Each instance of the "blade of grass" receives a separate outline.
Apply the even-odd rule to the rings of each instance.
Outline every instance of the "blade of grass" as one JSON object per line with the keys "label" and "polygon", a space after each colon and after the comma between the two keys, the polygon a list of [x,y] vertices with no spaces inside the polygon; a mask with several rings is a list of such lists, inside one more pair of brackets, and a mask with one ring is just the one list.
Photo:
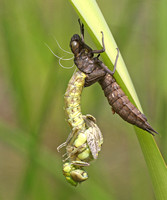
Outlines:
{"label": "blade of grass", "polygon": [[158,81],[162,84],[160,85],[162,86],[157,88],[159,100],[159,105],[158,109],[159,117],[160,125],[159,123],[160,130],[162,130],[163,131],[162,135],[163,140],[159,141],[161,142],[161,149],[166,161],[167,161],[167,151],[166,153],[167,147],[167,131],[165,131],[163,130],[167,130],[167,122],[166,124],[167,118],[167,103],[166,105],[167,99],[167,89],[166,91],[167,79],[166,77],[167,73],[167,68],[163,66],[166,66],[167,45],[167,37],[166,39],[167,32],[166,21],[167,17],[166,6],[166,2],[165,0],[161,0],[158,5],[158,10],[157,8],[158,14],[158,18],[157,16],[158,23],[157,21],[158,26],[157,30],[158,38],[158,57],[157,66],[158,64],[157,73],[157,81]]}
{"label": "blade of grass", "polygon": [[[99,49],[102,48],[101,44],[102,38],[101,31],[103,31],[104,35],[104,39],[106,51],[102,54],[101,55],[105,61],[105,63],[108,67],[113,66],[117,53],[116,47],[117,48],[118,47],[109,29],[101,12],[98,7],[98,6],[94,0],[88,1],[80,1],[71,0],[70,2],[72,3],[76,11],[84,24],[88,30],[88,31],[92,37],[92,38]],[[118,79],[121,84],[121,85],[126,92],[135,99],[135,102],[140,109],[141,109],[141,107],[134,88],[123,59],[120,52],[119,58],[117,63],[117,67],[115,75],[116,79]]]}
{"label": "blade of grass", "polygon": [[[86,1],[78,0],[69,0],[74,7],[79,16],[87,28],[98,48],[100,48],[101,44],[101,36],[100,32],[103,31],[104,35],[104,39],[106,48],[106,52],[102,55],[106,65],[111,67],[111,63],[114,63],[116,55],[116,50],[117,46],[113,37],[97,4],[95,0],[84,0]],[[167,199],[167,170],[166,165],[162,156],[157,146],[153,137],[142,130],[138,128],[135,128],[136,133],[143,153],[144,157],[145,158],[154,188],[154,192],[157,199]],[[142,109],[138,99],[133,85],[122,57],[120,53],[120,55],[115,76],[117,81],[125,92],[136,106],[142,111]]]}
{"label": "blade of grass", "polygon": [[23,197],[27,195],[31,190],[31,187],[33,187],[33,184],[32,184],[35,179],[37,171],[37,164],[34,160],[39,156],[39,145],[41,137],[42,129],[45,124],[47,114],[51,105],[51,101],[52,101],[57,87],[58,85],[58,74],[54,69],[55,67],[53,66],[54,68],[51,67],[49,72],[47,84],[45,90],[42,101],[41,108],[39,114],[39,116],[36,122],[32,128],[33,136],[33,142],[29,148],[29,156],[30,162],[27,168],[24,179],[22,185],[21,189],[18,194],[18,198],[16,199],[23,199]]}
{"label": "blade of grass", "polygon": [[[36,177],[36,173],[37,171],[35,159],[38,155],[39,151],[39,145],[41,137],[41,130],[44,124],[49,108],[54,92],[57,81],[57,74],[54,69],[49,67],[49,74],[47,80],[46,88],[44,90],[44,94],[39,103],[40,107],[39,112],[34,112],[33,106],[31,100],[31,96],[29,92],[29,82],[25,81],[25,77],[30,76],[29,81],[31,78],[31,83],[34,82],[34,85],[37,85],[38,80],[32,80],[30,72],[29,74],[25,72],[26,64],[26,59],[25,51],[23,46],[25,46],[23,41],[32,41],[36,41],[38,34],[38,38],[43,35],[39,33],[42,32],[36,12],[32,13],[34,7],[27,5],[27,9],[29,9],[29,12],[24,12],[23,16],[19,11],[20,6],[24,6],[19,3],[19,7],[17,3],[12,7],[6,8],[6,10],[10,10],[10,14],[13,18],[17,19],[19,12],[19,18],[26,22],[26,27],[28,24],[35,25],[29,29],[34,34],[30,34],[29,31],[22,32],[21,20],[15,20],[15,26],[17,26],[17,29],[12,28],[13,26],[12,18],[7,17],[5,12],[4,12],[1,19],[2,21],[4,37],[9,58],[9,69],[11,76],[11,80],[15,93],[16,100],[18,107],[17,112],[15,112],[19,115],[15,118],[20,118],[20,125],[25,127],[29,131],[27,131],[33,135],[32,142],[29,147],[29,161],[27,167],[20,190],[18,194],[18,199],[24,199],[31,190],[33,186],[33,182]],[[34,59],[32,63],[36,63],[37,66],[41,66],[38,60],[42,60],[41,58],[41,54],[36,54],[36,59]],[[38,49],[34,52],[43,52],[38,44],[34,46]],[[46,55],[44,52],[43,61],[45,62]],[[7,1],[3,6],[8,7]],[[22,48],[22,55],[20,58],[20,51]],[[33,50],[33,45],[29,47]],[[41,74],[42,69],[39,73],[41,77]],[[31,22],[33,17],[33,23]]]}
{"label": "blade of grass", "polygon": [[[19,121],[21,126],[27,129],[28,130],[29,129],[30,119],[30,114],[28,98],[28,94],[26,90],[25,89],[27,86],[24,80],[24,74],[23,69],[24,64],[20,58],[20,49],[25,49],[23,48],[22,39],[19,33],[18,34],[18,29],[13,29],[13,25],[5,14],[6,13],[3,13],[1,19],[3,37],[5,45],[9,63],[8,65],[8,69],[11,81],[13,87],[13,91],[16,104],[18,109],[17,110],[17,115],[16,117]],[[20,38],[16,40],[15,38]]]}

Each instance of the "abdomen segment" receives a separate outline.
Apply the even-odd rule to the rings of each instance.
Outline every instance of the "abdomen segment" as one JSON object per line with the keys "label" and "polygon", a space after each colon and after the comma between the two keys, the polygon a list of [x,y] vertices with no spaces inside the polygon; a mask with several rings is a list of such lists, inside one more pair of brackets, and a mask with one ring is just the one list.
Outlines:
{"label": "abdomen segment", "polygon": [[128,98],[112,76],[107,73],[99,82],[101,86],[104,91],[104,93],[107,98],[109,103],[112,107],[113,111],[117,113],[122,118],[126,121],[134,125],[147,131],[153,135],[155,135],[152,133],[157,133],[149,124],[147,121],[147,119],[144,114],[143,114],[130,102]]}

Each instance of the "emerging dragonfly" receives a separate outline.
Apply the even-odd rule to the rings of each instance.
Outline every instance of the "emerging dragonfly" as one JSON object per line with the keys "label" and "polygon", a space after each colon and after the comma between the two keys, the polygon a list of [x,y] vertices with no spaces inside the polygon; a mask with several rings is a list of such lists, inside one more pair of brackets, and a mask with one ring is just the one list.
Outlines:
{"label": "emerging dragonfly", "polygon": [[[85,44],[84,39],[84,25],[80,23],[80,19],[79,21],[81,34],[81,38],[78,34],[73,35],[70,42],[70,46],[72,51],[74,55],[74,61],[76,65],[79,70],[86,74],[85,85],[85,86],[89,86],[98,81],[104,91],[104,93],[107,98],[109,103],[112,107],[113,112],[115,112],[120,115],[120,117],[124,119],[126,121],[142,129],[147,131],[153,135],[157,133],[150,125],[147,121],[147,119],[144,114],[143,114],[130,102],[128,98],[113,77],[115,71],[118,58],[119,50],[116,58],[113,71],[110,71],[104,63],[98,59],[101,52],[102,54],[105,50],[103,31],[102,34],[102,44],[103,48],[100,50],[92,50],[89,46]],[[98,55],[97,57],[93,57],[96,52]]]}
{"label": "emerging dragonfly", "polygon": [[100,130],[96,124],[96,121],[94,117],[90,115],[82,115],[80,105],[80,98],[85,81],[86,75],[80,71],[74,74],[70,80],[65,94],[65,107],[68,118],[68,121],[70,125],[72,130],[66,141],[57,148],[58,152],[62,147],[66,146],[66,154],[62,155],[67,157],[62,161],[66,163],[63,166],[63,173],[66,178],[68,182],[75,186],[79,183],[84,181],[88,179],[88,173],[82,168],[85,166],[90,166],[89,162],[94,159],[97,159],[99,153],[101,149],[101,146],[103,142],[103,137]]}

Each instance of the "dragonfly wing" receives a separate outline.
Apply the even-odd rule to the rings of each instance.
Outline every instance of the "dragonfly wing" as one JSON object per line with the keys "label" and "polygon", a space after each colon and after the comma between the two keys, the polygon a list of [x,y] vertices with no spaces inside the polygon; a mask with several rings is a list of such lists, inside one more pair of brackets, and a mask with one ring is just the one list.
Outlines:
{"label": "dragonfly wing", "polygon": [[91,152],[94,159],[97,159],[98,155],[97,143],[96,138],[97,137],[95,137],[93,132],[94,132],[93,128],[89,127],[91,128],[87,129],[87,142]]}

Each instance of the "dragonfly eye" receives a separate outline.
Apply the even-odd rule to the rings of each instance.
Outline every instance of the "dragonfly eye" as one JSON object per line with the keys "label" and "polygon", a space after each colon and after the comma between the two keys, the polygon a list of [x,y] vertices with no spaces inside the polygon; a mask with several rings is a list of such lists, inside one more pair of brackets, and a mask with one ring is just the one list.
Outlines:
{"label": "dragonfly eye", "polygon": [[88,175],[86,171],[80,169],[76,169],[76,170],[71,171],[71,176],[74,181],[78,182],[82,182],[88,179]]}
{"label": "dragonfly eye", "polygon": [[66,179],[71,185],[76,186],[78,185],[78,183],[82,182],[88,179],[88,175],[86,171],[81,168],[80,169],[73,165],[69,162],[66,162],[63,166],[63,173]]}

